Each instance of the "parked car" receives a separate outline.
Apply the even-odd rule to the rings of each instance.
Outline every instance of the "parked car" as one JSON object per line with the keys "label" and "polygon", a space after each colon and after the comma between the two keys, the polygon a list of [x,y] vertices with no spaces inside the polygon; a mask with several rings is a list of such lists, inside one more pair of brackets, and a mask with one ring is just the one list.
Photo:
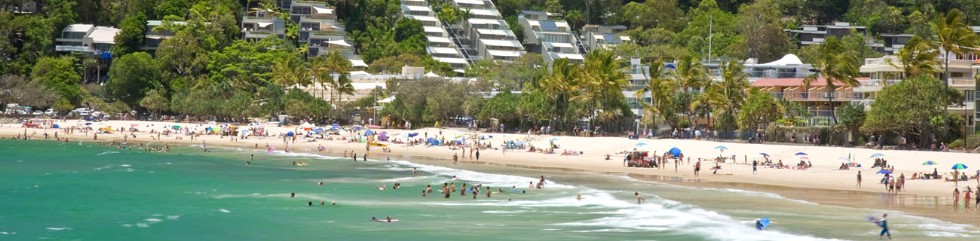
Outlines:
{"label": "parked car", "polygon": [[57,113],[52,109],[51,108],[47,109],[44,113],[44,115],[48,116],[52,116]]}

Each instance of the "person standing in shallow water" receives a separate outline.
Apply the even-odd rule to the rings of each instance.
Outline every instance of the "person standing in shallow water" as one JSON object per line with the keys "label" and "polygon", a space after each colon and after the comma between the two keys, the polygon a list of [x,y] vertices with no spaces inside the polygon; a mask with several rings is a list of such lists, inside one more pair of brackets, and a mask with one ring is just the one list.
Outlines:
{"label": "person standing in shallow water", "polygon": [[857,174],[857,182],[856,186],[857,188],[861,188],[862,180],[862,175],[860,169]]}

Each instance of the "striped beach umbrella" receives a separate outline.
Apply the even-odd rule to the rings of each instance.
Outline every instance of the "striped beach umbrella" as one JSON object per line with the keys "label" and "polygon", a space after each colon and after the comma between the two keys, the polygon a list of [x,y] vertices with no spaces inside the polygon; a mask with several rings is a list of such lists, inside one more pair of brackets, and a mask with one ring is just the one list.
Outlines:
{"label": "striped beach umbrella", "polygon": [[939,164],[934,161],[929,160],[924,162],[923,161],[922,165],[934,165]]}
{"label": "striped beach umbrella", "polygon": [[961,170],[969,168],[964,164],[960,163],[956,163],[958,164],[954,164],[952,167],[953,170]]}

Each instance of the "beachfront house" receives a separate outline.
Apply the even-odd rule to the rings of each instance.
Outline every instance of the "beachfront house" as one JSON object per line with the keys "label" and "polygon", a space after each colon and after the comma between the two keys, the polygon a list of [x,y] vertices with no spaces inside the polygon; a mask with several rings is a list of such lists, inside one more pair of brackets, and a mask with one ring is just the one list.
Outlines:
{"label": "beachfront house", "polygon": [[[174,36],[175,33],[169,30],[162,27],[160,27],[164,25],[164,21],[160,20],[148,20],[146,24],[144,38],[144,43],[141,49],[150,53],[155,53],[156,50],[164,40]],[[186,22],[180,21],[175,21],[170,24],[179,25],[186,25]]]}
{"label": "beachfront house", "polygon": [[106,54],[110,53],[115,43],[115,37],[121,30],[112,27],[96,26],[89,24],[72,24],[63,29],[56,41],[56,52],[84,53],[96,55]]}
{"label": "beachfront house", "polygon": [[847,22],[835,22],[831,25],[804,25],[796,29],[788,29],[784,31],[789,33],[791,37],[795,38],[796,42],[800,47],[817,44],[822,44],[829,36],[834,36],[838,39],[851,34],[855,32],[862,35],[867,35],[867,27],[863,26],[854,26]]}
{"label": "beachfront house", "polygon": [[565,58],[574,63],[580,63],[584,62],[584,58],[582,54],[585,50],[580,48],[580,44],[577,38],[572,32],[570,25],[555,14],[538,11],[522,11],[518,17],[519,23],[525,31],[524,39],[522,40],[528,51],[539,52],[542,56],[549,69],[554,61],[558,59]]}

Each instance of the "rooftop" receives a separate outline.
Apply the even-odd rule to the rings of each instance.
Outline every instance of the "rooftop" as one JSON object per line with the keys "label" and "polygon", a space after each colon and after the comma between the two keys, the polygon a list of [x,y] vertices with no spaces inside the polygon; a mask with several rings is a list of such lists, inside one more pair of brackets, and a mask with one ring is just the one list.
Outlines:
{"label": "rooftop", "polygon": [[94,29],[87,37],[91,38],[93,43],[97,43],[114,44],[115,37],[121,30],[116,28],[110,27],[105,27],[99,26]]}
{"label": "rooftop", "polygon": [[93,28],[94,28],[94,25],[88,24],[72,24],[67,27],[62,31],[67,32],[87,32]]}

